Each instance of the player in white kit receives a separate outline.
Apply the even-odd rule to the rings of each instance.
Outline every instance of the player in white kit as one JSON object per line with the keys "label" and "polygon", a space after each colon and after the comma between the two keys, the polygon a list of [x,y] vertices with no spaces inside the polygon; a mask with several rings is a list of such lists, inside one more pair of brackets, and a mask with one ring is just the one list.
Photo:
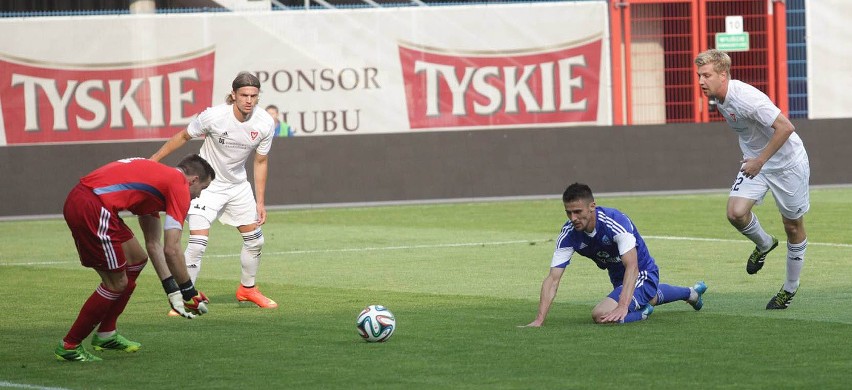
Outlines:
{"label": "player in white kit", "polygon": [[767,304],[766,309],[787,309],[798,289],[807,246],[807,238],[804,225],[804,214],[809,210],[809,179],[810,171],[808,157],[802,142],[793,125],[770,100],[768,96],[749,84],[730,78],[731,58],[720,50],[711,49],[701,53],[695,59],[699,83],[704,94],[712,99],[716,99],[718,110],[739,138],[739,142],[743,155],[740,170],[730,191],[727,209],[727,218],[734,227],[757,245],[748,260],[746,269],[749,274],[755,274],[763,267],[765,258],[778,244],[778,240],[765,231],[752,211],[753,206],[761,202],[768,191],[772,192],[781,215],[787,239],[786,279],[780,291]]}
{"label": "player in white kit", "polygon": [[[236,227],[242,237],[243,244],[240,256],[242,268],[241,284],[236,291],[236,300],[252,302],[262,308],[277,308],[277,303],[260,293],[255,282],[264,240],[261,228],[266,219],[265,194],[268,172],[268,155],[274,135],[274,120],[266,111],[257,107],[260,90],[260,83],[257,77],[247,72],[240,72],[232,82],[232,90],[226,98],[226,103],[208,108],[196,117],[186,129],[175,135],[162,146],[151,158],[157,162],[193,138],[206,137],[199,154],[212,165],[216,174],[215,179],[199,198],[193,200],[188,217],[190,233],[185,255],[188,270],[194,284],[201,270],[201,260],[207,246],[211,223],[218,218],[221,223]],[[245,164],[254,153],[254,195],[248,181]]]}

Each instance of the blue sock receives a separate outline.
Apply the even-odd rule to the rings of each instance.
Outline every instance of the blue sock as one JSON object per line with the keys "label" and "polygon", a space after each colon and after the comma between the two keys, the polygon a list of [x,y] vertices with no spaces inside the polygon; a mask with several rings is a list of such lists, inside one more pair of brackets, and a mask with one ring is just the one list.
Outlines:
{"label": "blue sock", "polygon": [[638,311],[633,311],[628,313],[625,317],[623,321],[623,323],[627,323],[644,320],[643,314],[641,310],[636,310]]}
{"label": "blue sock", "polygon": [[676,301],[683,301],[687,300],[690,296],[690,288],[688,287],[674,286],[660,283],[657,298],[657,305],[665,304]]}

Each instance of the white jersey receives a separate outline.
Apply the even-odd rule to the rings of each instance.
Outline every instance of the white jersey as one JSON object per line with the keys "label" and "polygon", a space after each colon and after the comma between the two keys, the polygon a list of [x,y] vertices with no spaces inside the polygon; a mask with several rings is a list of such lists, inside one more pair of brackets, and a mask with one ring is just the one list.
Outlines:
{"label": "white jersey", "polygon": [[[736,80],[730,80],[726,96],[723,102],[717,105],[719,111],[733,130],[738,135],[740,147],[744,157],[751,158],[757,158],[769,142],[775,130],[771,126],[780,114],[780,109],[772,103],[768,96],[749,84]],[[782,146],[763,166],[762,171],[768,172],[779,171],[789,169],[807,159],[807,155],[800,137],[794,131]]]}
{"label": "white jersey", "polygon": [[256,106],[248,120],[244,122],[238,121],[234,114],[232,105],[222,104],[208,108],[191,121],[187,129],[188,134],[194,138],[207,135],[199,153],[214,169],[216,176],[214,184],[218,182],[220,186],[227,187],[247,181],[247,176],[245,164],[252,152],[265,155],[269,152],[274,134],[274,120],[266,111]]}

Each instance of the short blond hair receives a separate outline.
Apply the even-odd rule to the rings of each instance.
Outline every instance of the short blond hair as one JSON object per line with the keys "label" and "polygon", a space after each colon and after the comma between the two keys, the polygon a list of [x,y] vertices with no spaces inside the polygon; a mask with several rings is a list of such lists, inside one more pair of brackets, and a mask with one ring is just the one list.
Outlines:
{"label": "short blond hair", "polygon": [[713,64],[713,69],[718,73],[725,73],[730,75],[731,59],[725,52],[715,49],[710,49],[701,53],[695,58],[694,63],[699,67],[709,64]]}

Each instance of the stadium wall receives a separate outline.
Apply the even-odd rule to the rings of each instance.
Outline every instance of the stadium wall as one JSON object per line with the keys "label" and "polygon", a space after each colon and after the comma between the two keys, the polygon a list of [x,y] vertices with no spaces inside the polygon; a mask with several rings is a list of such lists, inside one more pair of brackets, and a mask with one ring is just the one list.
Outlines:
{"label": "stadium wall", "polygon": [[[334,203],[429,200],[464,198],[520,196],[558,196],[567,184],[576,181],[589,183],[597,192],[625,192],[724,189],[729,186],[739,165],[740,154],[735,137],[724,123],[611,127],[573,127],[549,129],[433,132],[406,134],[372,134],[359,136],[299,137],[276,139],[270,155],[270,178],[267,191],[267,205],[319,205]],[[125,157],[150,156],[163,142],[141,142],[19,146],[0,148],[0,164],[3,174],[0,195],[0,217],[60,214],[67,193],[81,176],[102,164]],[[838,163],[852,142],[851,119],[804,120],[793,120],[809,152],[813,185],[852,184],[852,174],[845,165]],[[166,163],[176,163],[183,155],[199,151],[200,141],[192,141],[167,159]]]}

